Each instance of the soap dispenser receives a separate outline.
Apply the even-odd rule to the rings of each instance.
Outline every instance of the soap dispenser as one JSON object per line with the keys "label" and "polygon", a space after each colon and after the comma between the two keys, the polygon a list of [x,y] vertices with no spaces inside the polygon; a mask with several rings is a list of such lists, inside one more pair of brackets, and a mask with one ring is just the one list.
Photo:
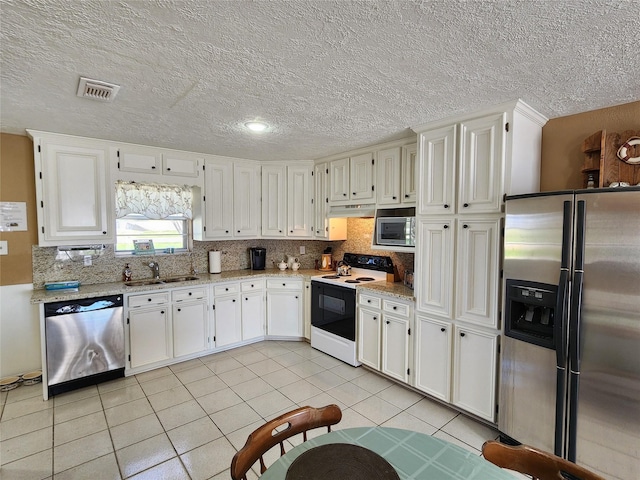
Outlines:
{"label": "soap dispenser", "polygon": [[132,277],[132,272],[130,268],[129,263],[126,263],[122,274],[124,283],[125,282],[131,281]]}

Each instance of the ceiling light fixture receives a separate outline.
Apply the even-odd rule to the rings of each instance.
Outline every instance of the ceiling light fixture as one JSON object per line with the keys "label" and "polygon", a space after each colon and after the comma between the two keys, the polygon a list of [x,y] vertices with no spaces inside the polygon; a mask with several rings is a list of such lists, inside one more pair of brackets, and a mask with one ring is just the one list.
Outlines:
{"label": "ceiling light fixture", "polygon": [[261,132],[265,131],[268,127],[269,126],[265,123],[256,121],[252,121],[250,122],[246,122],[245,125],[247,128],[255,132]]}

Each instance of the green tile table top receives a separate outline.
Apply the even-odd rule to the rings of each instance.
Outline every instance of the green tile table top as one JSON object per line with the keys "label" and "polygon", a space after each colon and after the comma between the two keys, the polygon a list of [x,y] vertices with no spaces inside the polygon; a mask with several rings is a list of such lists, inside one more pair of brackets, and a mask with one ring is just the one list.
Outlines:
{"label": "green tile table top", "polygon": [[300,454],[316,446],[334,443],[345,443],[363,446],[379,454],[393,466],[402,480],[514,480],[512,475],[471,452],[444,440],[416,432],[394,428],[378,427],[360,427],[334,431],[308,440],[288,452],[268,468],[260,478],[262,480],[283,480],[290,465]]}

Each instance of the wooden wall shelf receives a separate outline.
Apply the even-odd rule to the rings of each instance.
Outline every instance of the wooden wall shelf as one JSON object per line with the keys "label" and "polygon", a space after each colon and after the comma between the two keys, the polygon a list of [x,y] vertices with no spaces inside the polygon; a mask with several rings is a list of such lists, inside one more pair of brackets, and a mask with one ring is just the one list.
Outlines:
{"label": "wooden wall shelf", "polygon": [[[583,187],[586,188],[589,175],[593,175],[595,185],[600,188],[609,186],[615,182],[625,182],[635,186],[640,183],[640,164],[632,165],[624,162],[618,158],[617,152],[621,145],[633,136],[640,136],[640,131],[629,130],[618,133],[607,133],[606,130],[601,130],[588,137],[583,141],[582,150],[585,156],[582,170],[583,178]],[[629,150],[632,157],[640,156],[640,146],[634,146]]]}

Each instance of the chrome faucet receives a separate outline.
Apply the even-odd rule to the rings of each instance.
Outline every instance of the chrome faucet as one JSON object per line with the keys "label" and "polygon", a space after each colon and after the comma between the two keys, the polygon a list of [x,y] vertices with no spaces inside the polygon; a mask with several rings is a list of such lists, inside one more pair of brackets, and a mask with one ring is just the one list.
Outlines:
{"label": "chrome faucet", "polygon": [[156,262],[150,262],[148,265],[152,270],[153,271],[154,279],[159,279],[160,277],[159,268],[159,264]]}

